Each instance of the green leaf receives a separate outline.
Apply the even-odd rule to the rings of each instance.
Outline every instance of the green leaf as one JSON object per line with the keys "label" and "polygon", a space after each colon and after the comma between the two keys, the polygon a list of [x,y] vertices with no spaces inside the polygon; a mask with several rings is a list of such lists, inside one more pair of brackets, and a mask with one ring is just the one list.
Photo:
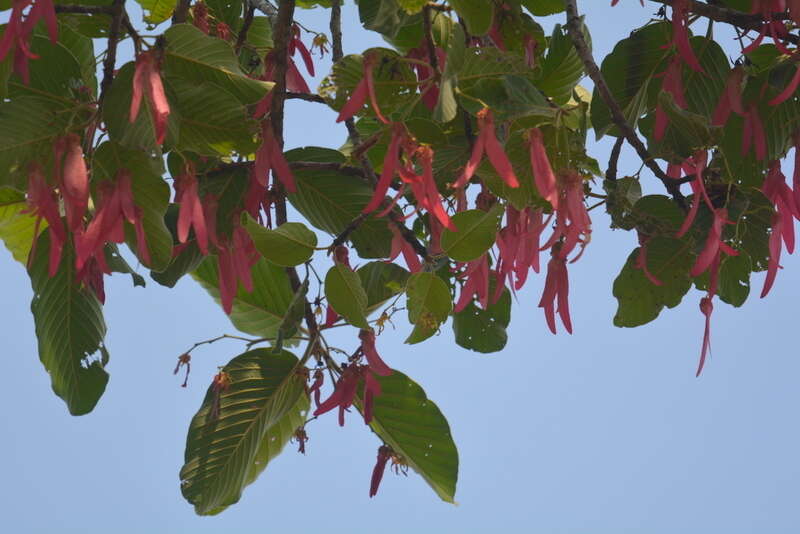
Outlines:
{"label": "green leaf", "polygon": [[[24,193],[10,188],[1,187],[0,192],[0,237],[15,260],[25,265],[28,260],[28,256],[35,236],[36,217],[29,213],[20,213],[28,207]],[[48,225],[43,219],[40,223],[40,230]]]}
{"label": "green leaf", "polygon": [[449,27],[446,51],[447,55],[447,62],[445,63],[439,88],[439,95],[432,119],[439,122],[446,123],[454,119],[457,113],[458,104],[455,95],[455,90],[458,83],[458,74],[464,60],[465,46],[465,36],[463,30],[459,24],[454,24]]}
{"label": "green leaf", "polygon": [[[505,288],[499,299],[494,304],[490,304],[486,310],[479,308],[474,302],[470,302],[462,311],[453,314],[453,328],[456,343],[461,347],[481,353],[489,353],[501,351],[505,347],[507,340],[507,334],[506,329],[510,322],[511,302],[510,292]],[[493,277],[490,281],[490,295],[494,295],[494,287],[495,281]]]}
{"label": "green leaf", "polygon": [[175,286],[180,278],[196,269],[205,258],[197,246],[193,239],[174,257],[165,270],[158,272],[152,270],[150,274],[151,278],[161,285],[171,288]]}
{"label": "green leaf", "polygon": [[258,252],[266,259],[277,265],[291,267],[304,263],[310,259],[317,244],[317,236],[303,224],[290,222],[285,223],[274,230],[267,229],[259,224],[248,214],[243,221],[243,226],[247,231],[252,239]]}
{"label": "green leaf", "polygon": [[[268,338],[276,338],[281,322],[292,301],[293,293],[285,269],[271,264],[261,258],[251,269],[255,291],[249,293],[240,286],[233,302],[233,308],[229,318],[237,329],[251,335]],[[218,283],[218,269],[216,256],[208,256],[191,275],[206,289],[216,302],[220,302]]]}
{"label": "green leaf", "polygon": [[162,161],[151,157],[147,153],[137,150],[131,150],[113,142],[105,142],[99,146],[93,159],[93,179],[112,180],[120,169],[128,169],[132,174],[131,184],[135,205],[142,210],[144,231],[150,256],[150,264],[145,263],[140,252],[133,226],[126,222],[126,240],[139,259],[144,264],[156,271],[166,269],[172,260],[173,239],[164,221],[170,197],[169,185],[160,177]]}
{"label": "green leaf", "polygon": [[10,85],[10,91],[12,98],[25,95],[44,97],[59,101],[64,105],[66,99],[70,99],[77,95],[73,91],[83,84],[81,66],[71,51],[60,42],[53,44],[47,36],[35,35],[31,39],[31,52],[39,56],[37,60],[29,62],[30,82],[26,85],[19,79],[12,78]]}
{"label": "green leaf", "polygon": [[534,16],[547,16],[559,13],[565,10],[565,4],[564,0],[521,0],[521,4],[531,12]]}
{"label": "green leaf", "polygon": [[435,334],[439,329],[440,325],[446,320],[452,310],[452,302],[450,292],[446,283],[434,273],[420,272],[411,275],[406,285],[407,305],[410,322],[416,326],[406,341],[409,345],[421,342]]}
{"label": "green leaf", "polygon": [[441,245],[444,252],[453,259],[460,262],[465,262],[473,260],[481,256],[494,244],[498,225],[503,212],[503,207],[498,202],[488,212],[476,209],[463,211],[453,216],[451,220],[458,230],[454,232],[446,229],[442,232]]}
{"label": "green leaf", "polygon": [[362,329],[370,329],[366,319],[367,296],[357,273],[350,270],[346,265],[337,264],[330,268],[325,278],[325,294],[328,302],[338,314],[342,316],[352,325]]}
{"label": "green leaf", "polygon": [[[658,100],[660,106],[669,118],[669,125],[663,138],[657,142],[651,135],[648,147],[654,155],[670,160],[682,160],[694,154],[697,149],[715,145],[723,129],[711,125],[707,117],[682,109],[676,105],[673,97],[669,92],[661,91]],[[643,130],[650,134],[654,121],[649,117],[642,121]]]}
{"label": "green leaf", "polygon": [[[568,102],[576,85],[583,76],[583,64],[576,51],[570,38],[558,23],[554,29],[548,44],[548,49],[535,82],[540,91],[551,98],[558,104],[564,104]],[[591,50],[591,39],[587,27],[582,24],[583,33],[588,46]]]}
{"label": "green leaf", "polygon": [[[669,41],[671,34],[671,25],[665,22],[645,26],[631,33],[629,37],[618,42],[611,53],[603,59],[601,71],[612,94],[622,110],[628,123],[635,129],[639,118],[646,109],[648,93],[652,79],[662,61],[671,52],[663,46]],[[613,127],[610,110],[595,88],[591,108],[591,121],[598,140]]]}
{"label": "green leaf", "polygon": [[27,184],[27,163],[44,157],[52,153],[52,143],[55,138],[63,133],[69,113],[64,113],[70,109],[62,103],[55,102],[49,99],[30,96],[21,96],[10,101],[0,103],[0,184],[16,186],[20,189],[25,189]]}
{"label": "green leaf", "polygon": [[174,76],[199,84],[206,82],[212,83],[233,94],[244,104],[252,104],[264,97],[274,84],[250,78],[242,72],[233,49],[227,42],[206,35],[200,30],[189,24],[177,24],[170,27],[164,34],[167,42],[162,75],[168,79]]}
{"label": "green leaf", "polygon": [[638,200],[631,209],[631,215],[636,227],[646,235],[674,235],[680,227],[686,215],[671,198],[662,195],[646,195]]}
{"label": "green leaf", "polygon": [[143,20],[149,24],[159,24],[171,17],[177,3],[177,0],[136,0],[138,4],[142,7],[143,13]]}
{"label": "green leaf", "polygon": [[428,399],[423,389],[415,382],[401,372],[396,370],[388,377],[376,377],[380,384],[382,393],[374,399],[373,419],[369,425],[376,434],[400,456],[415,472],[419,473],[442,500],[453,504],[458,476],[458,453],[450,431],[449,424],[435,403]]}
{"label": "green leaf", "polygon": [[145,279],[132,268],[120,253],[116,243],[106,243],[103,250],[106,263],[113,273],[129,274],[132,279],[133,287],[146,287]]}
{"label": "green leaf", "polygon": [[72,415],[81,415],[91,412],[104,391],[109,377],[104,368],[109,357],[103,342],[106,331],[101,305],[93,292],[79,284],[75,278],[74,251],[68,243],[64,248],[59,269],[53,277],[48,276],[50,237],[48,230],[39,237],[35,254],[29,273],[34,294],[31,307],[34,319],[40,359],[49,374],[53,391],[65,401]]}
{"label": "green leaf", "polygon": [[272,24],[269,17],[254,17],[250,29],[247,34],[247,43],[253,46],[258,55],[263,57],[274,45],[272,34]]}
{"label": "green leaf", "polygon": [[[332,235],[338,235],[358,216],[371,199],[374,191],[357,177],[333,170],[293,170],[298,192],[288,195],[289,201],[311,225]],[[385,220],[370,216],[351,234],[350,238],[360,257],[365,259],[389,257],[392,235]],[[307,161],[344,164],[345,158],[340,152],[323,148],[310,147],[288,151],[286,155],[288,161]]]}
{"label": "green leaf", "polygon": [[654,237],[647,242],[647,266],[652,275],[662,282],[661,286],[654,285],[645,275],[643,270],[635,267],[641,248],[635,249],[628,259],[620,274],[614,282],[613,293],[618,300],[618,310],[613,320],[616,327],[633,327],[642,325],[654,320],[665,306],[671,308],[677,306],[691,286],[691,281],[688,274],[694,260],[691,250],[691,241],[665,237]]}
{"label": "green leaf", "polygon": [[749,296],[750,290],[750,274],[752,270],[750,256],[745,252],[741,250],[738,256],[725,256],[721,263],[719,274],[719,296],[725,302],[735,307],[739,307],[743,305]]}
{"label": "green leaf", "polygon": [[391,298],[403,292],[410,274],[407,270],[393,263],[381,261],[374,261],[366,264],[357,270],[360,279],[367,296],[367,314],[371,313]]}
{"label": "green leaf", "polygon": [[493,5],[482,0],[449,0],[450,4],[460,17],[464,19],[468,32],[472,35],[477,36],[481,36],[487,33],[492,25],[493,17]]}
{"label": "green leaf", "polygon": [[[237,33],[242,23],[243,7],[243,0],[206,0],[205,2],[209,9],[210,14],[219,21],[225,22],[229,27]],[[250,36],[248,31],[248,38]]]}
{"label": "green leaf", "polygon": [[428,0],[396,0],[401,8],[408,14],[414,14],[420,12]]}
{"label": "green leaf", "polygon": [[[194,235],[191,235],[184,246],[180,248],[178,254],[173,256],[167,268],[160,272],[152,271],[150,274],[151,278],[161,285],[171,288],[175,286],[179,279],[197,268],[204,258],[197,245]],[[165,221],[173,237],[173,245],[178,245],[177,234],[177,221],[179,213],[179,209],[177,205],[171,203],[165,216]]]}
{"label": "green leaf", "polygon": [[194,83],[174,77],[167,81],[176,97],[174,103],[173,110],[177,111],[176,126],[179,132],[176,147],[181,150],[189,151],[208,156],[227,156],[232,152],[247,154],[254,152],[257,147],[253,139],[256,132],[256,123],[248,116],[246,108],[233,94],[212,83]]}
{"label": "green leaf", "polygon": [[304,315],[306,304],[306,296],[308,292],[309,284],[307,278],[298,288],[294,295],[290,304],[278,328],[278,334],[271,352],[276,353],[281,352],[284,340],[291,338],[299,328]]}
{"label": "green leaf", "polygon": [[399,29],[402,27],[408,16],[405,12],[401,10],[396,0],[360,0],[358,3],[359,15],[362,23],[366,29],[372,30],[380,33],[390,38],[396,36]]}
{"label": "green leaf", "polygon": [[231,381],[227,389],[219,392],[210,387],[200,408],[190,424],[185,451],[185,463],[180,473],[181,490],[185,498],[194,505],[197,513],[203,515],[215,515],[238,501],[245,486],[253,481],[289,440],[297,427],[302,425],[309,403],[304,391],[304,383],[297,371],[299,363],[295,356],[285,350],[275,355],[266,349],[256,349],[237,356],[222,369]]}

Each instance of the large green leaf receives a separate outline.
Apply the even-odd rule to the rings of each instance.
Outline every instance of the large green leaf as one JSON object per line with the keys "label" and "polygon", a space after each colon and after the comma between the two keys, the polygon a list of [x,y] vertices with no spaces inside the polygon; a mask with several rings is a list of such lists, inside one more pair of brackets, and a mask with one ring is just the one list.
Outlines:
{"label": "large green leaf", "polygon": [[[464,348],[481,353],[488,353],[500,351],[505,347],[507,340],[507,334],[506,329],[510,321],[511,309],[511,296],[508,290],[504,289],[498,301],[489,305],[486,310],[479,308],[474,302],[470,302],[462,311],[453,314],[453,328],[456,343]],[[494,288],[490,286],[490,295],[493,294]],[[492,285],[494,285],[494,278],[491,278]]]}
{"label": "large green leaf", "polygon": [[248,117],[246,107],[231,93],[215,84],[190,82],[173,76],[168,82],[175,96],[173,109],[177,111],[178,149],[210,156],[226,156],[233,152],[247,154],[255,151],[256,145],[253,140],[256,130],[256,123]]}
{"label": "large green leaf", "polygon": [[263,227],[248,215],[243,224],[253,241],[257,250],[266,259],[277,265],[291,267],[304,263],[310,259],[317,244],[317,236],[301,223],[287,222],[273,230]]}
{"label": "large green leaf", "polygon": [[172,260],[173,240],[164,220],[170,197],[169,187],[160,175],[162,163],[159,159],[151,158],[147,153],[137,150],[131,150],[113,142],[105,142],[98,147],[93,160],[93,179],[112,179],[120,169],[128,169],[132,175],[131,185],[136,206],[142,210],[144,231],[150,256],[150,264],[145,263],[140,252],[133,226],[126,222],[126,239],[141,262],[156,271],[165,270]]}
{"label": "large green leaf", "polygon": [[[16,261],[24,264],[28,261],[28,257],[34,237],[36,217],[29,213],[20,213],[28,207],[24,194],[11,188],[0,188],[0,237]],[[43,219],[40,223],[40,229],[46,228],[47,223]]]}
{"label": "large green leaf", "polygon": [[21,96],[7,102],[0,103],[0,184],[15,186],[24,190],[26,185],[27,163],[38,159],[39,161],[52,152],[52,141],[63,132],[69,117],[69,106],[49,99],[32,96]]}
{"label": "large green leaf", "polygon": [[302,425],[309,403],[304,391],[304,383],[297,371],[299,360],[286,350],[276,354],[266,349],[256,349],[235,357],[222,370],[230,380],[229,386],[222,391],[208,390],[202,405],[190,424],[185,453],[185,463],[180,473],[181,490],[185,498],[194,505],[197,513],[203,515],[216,514],[238,501],[245,486],[253,481],[289,440],[297,427]]}
{"label": "large green leaf", "polygon": [[[288,195],[289,201],[306,219],[313,226],[334,235],[341,233],[369,202],[373,194],[373,190],[357,177],[333,170],[298,170],[293,170],[298,192]],[[385,220],[369,217],[351,234],[350,238],[360,257],[366,259],[388,257],[392,235]],[[306,161],[344,164],[345,158],[340,152],[323,148],[310,147],[288,151],[285,155],[289,161]]]}
{"label": "large green leaf", "polygon": [[190,24],[177,24],[170,27],[164,34],[167,42],[163,70],[163,75],[168,78],[175,76],[200,84],[207,82],[215,84],[233,94],[244,104],[251,104],[262,98],[274,84],[249,78],[242,72],[233,49],[227,42],[207,35]]}
{"label": "large green leaf", "polygon": [[[629,37],[618,42],[611,53],[603,59],[601,71],[612,94],[622,110],[628,123],[635,128],[639,118],[645,110],[651,81],[663,59],[670,53],[664,46],[672,35],[669,23],[660,23],[645,26],[631,33]],[[613,123],[609,109],[596,90],[592,98],[591,121],[598,139],[608,132]]]}
{"label": "large green leaf", "polygon": [[40,57],[29,63],[30,78],[29,83],[25,84],[19,79],[10,83],[10,91],[12,98],[25,95],[49,98],[64,103],[74,96],[73,91],[83,84],[81,66],[77,59],[69,49],[60,42],[54,44],[50,42],[49,38],[41,35],[34,35],[31,39],[31,51]]}
{"label": "large green leaf", "polygon": [[[568,102],[576,85],[583,76],[583,64],[572,43],[571,39],[561,26],[557,24],[549,41],[547,53],[542,63],[541,68],[536,80],[537,87],[546,95],[550,97],[558,104],[564,104]],[[581,25],[586,43],[591,47],[591,40],[588,30],[585,25]]]}
{"label": "large green leaf", "polygon": [[177,0],[136,0],[143,10],[143,17],[144,21],[150,24],[159,24],[171,17],[177,3]]}
{"label": "large green leaf", "polygon": [[416,326],[405,342],[412,344],[421,342],[435,334],[439,329],[440,325],[446,320],[452,309],[452,301],[449,289],[446,283],[434,273],[426,272],[411,274],[406,286],[407,302],[409,321]]}
{"label": "large green leaf", "polygon": [[391,298],[403,292],[410,273],[405,269],[393,263],[378,261],[368,263],[356,270],[367,296],[367,313],[374,311]]}
{"label": "large green leaf", "polygon": [[561,12],[565,10],[565,0],[521,0],[521,4],[529,10],[530,10],[533,15],[542,16],[552,15]]}
{"label": "large green leaf", "polygon": [[485,211],[477,209],[462,211],[451,218],[458,231],[444,230],[441,237],[441,246],[444,252],[456,261],[465,262],[473,260],[481,256],[494,244],[498,225],[503,212],[503,206],[498,203],[492,207],[489,211]]}
{"label": "large green leaf", "polygon": [[644,271],[635,267],[641,248],[634,249],[613,285],[613,293],[618,301],[618,309],[614,319],[615,326],[624,327],[633,327],[642,325],[654,320],[665,306],[671,308],[677,306],[692,284],[688,274],[694,258],[691,252],[691,241],[686,239],[681,240],[668,237],[655,237],[647,242],[647,265],[650,273],[662,282],[661,286],[654,285],[645,275]]}
{"label": "large green leaf", "polygon": [[388,445],[415,471],[421,475],[443,501],[455,504],[454,499],[458,474],[458,452],[450,431],[449,424],[435,403],[428,399],[423,389],[415,382],[401,372],[395,370],[389,377],[377,377],[380,384],[382,393],[374,399],[373,419],[369,425],[383,441]]}
{"label": "large green leaf", "polygon": [[337,264],[330,268],[325,278],[325,295],[328,302],[338,314],[342,316],[352,325],[362,329],[370,328],[366,320],[367,296],[358,274],[342,264]]}
{"label": "large green leaf", "polygon": [[53,391],[65,401],[72,415],[82,415],[91,412],[105,389],[109,377],[104,368],[108,360],[108,354],[103,342],[106,331],[101,305],[93,292],[81,286],[75,279],[74,254],[71,245],[67,244],[64,248],[59,269],[52,278],[48,274],[50,239],[49,230],[41,233],[29,273],[34,294],[31,307],[34,319],[40,359],[49,374]]}
{"label": "large green leaf", "polygon": [[458,110],[458,103],[455,96],[455,90],[458,83],[458,75],[463,63],[466,48],[464,30],[459,24],[451,24],[448,29],[446,48],[447,60],[444,66],[439,87],[439,96],[432,118],[437,121],[445,123],[454,119]]}
{"label": "large green leaf", "polygon": [[360,0],[358,4],[359,13],[361,21],[365,28],[371,30],[378,32],[390,38],[395,36],[409,16],[401,9],[396,0]]}
{"label": "large green leaf", "polygon": [[482,36],[488,32],[492,23],[494,12],[492,4],[481,0],[450,0],[450,4],[460,17],[462,17],[470,34],[476,36]]}
{"label": "large green leaf", "polygon": [[[241,331],[252,335],[269,338],[276,337],[282,320],[292,301],[293,293],[285,270],[262,259],[254,265],[251,271],[255,290],[250,293],[240,286],[233,302],[233,308],[229,318],[235,327]],[[217,258],[209,255],[192,274],[192,275],[209,293],[218,303],[220,302],[218,280]]]}
{"label": "large green leaf", "polygon": [[[648,92],[648,106],[654,110],[657,104],[664,108],[671,119],[663,140],[656,142],[653,137],[655,114],[651,113],[640,122],[641,130],[648,139],[649,148],[655,155],[669,159],[684,159],[692,153],[692,149],[709,146],[714,143],[719,135],[718,129],[708,127],[710,121],[726,83],[730,69],[726,54],[717,43],[704,37],[692,37],[690,43],[703,69],[701,73],[693,71],[684,65],[682,69],[682,82],[685,88],[686,110],[680,110],[665,92],[652,89]],[[666,60],[661,65],[666,70]]]}

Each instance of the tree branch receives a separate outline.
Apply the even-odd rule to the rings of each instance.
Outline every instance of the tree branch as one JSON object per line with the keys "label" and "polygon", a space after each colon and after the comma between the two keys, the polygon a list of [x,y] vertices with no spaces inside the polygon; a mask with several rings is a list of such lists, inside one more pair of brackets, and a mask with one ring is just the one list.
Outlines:
{"label": "tree branch", "polygon": [[663,172],[636,133],[627,122],[621,109],[612,94],[584,39],[581,20],[578,14],[577,0],[565,0],[567,16],[567,29],[577,53],[582,61],[588,75],[594,83],[600,96],[609,108],[613,121],[624,137],[637,153],[643,162],[662,182],[666,189],[681,208],[686,209],[686,202],[677,183]]}
{"label": "tree branch", "polygon": [[112,17],[108,36],[106,56],[103,62],[103,77],[100,84],[100,93],[98,99],[98,115],[101,111],[102,107],[107,92],[113,81],[116,59],[117,46],[120,38],[122,24],[126,14],[124,8],[125,0],[113,0],[110,10]]}
{"label": "tree branch", "polygon": [[341,20],[341,0],[332,0],[330,26],[332,41],[332,60],[334,64],[343,58]]}
{"label": "tree branch", "polygon": [[[278,12],[273,25],[273,35],[274,47],[271,53],[274,61],[274,80],[275,84],[272,90],[272,98],[270,120],[276,142],[282,148],[284,144],[283,129],[286,86],[286,74],[288,67],[288,47],[291,36],[291,28],[295,6],[295,0],[280,0]],[[276,220],[279,225],[286,222],[286,208],[285,193],[281,184],[276,184],[278,199],[276,203]]]}
{"label": "tree branch", "polygon": [[[275,87],[271,90],[273,95],[270,116],[270,120],[276,142],[282,150],[284,143],[283,130],[284,114],[284,103],[286,95],[286,74],[288,66],[288,46],[291,36],[291,29],[295,6],[295,0],[280,0],[278,11],[273,24],[273,33],[275,46],[273,50],[275,67],[274,72]],[[280,183],[276,183],[275,187],[278,193],[275,204],[276,216],[276,224],[281,225],[287,222],[286,195]],[[304,298],[304,317],[313,341],[319,333],[319,327],[309,300]],[[293,292],[297,292],[301,285],[300,280],[295,267],[287,267],[286,270]]]}
{"label": "tree branch", "polygon": [[618,161],[623,143],[624,143],[624,137],[618,137],[611,151],[607,170],[604,178],[609,181],[617,181]]}
{"label": "tree branch", "polygon": [[328,103],[320,96],[316,94],[301,93],[293,92],[285,92],[285,99],[295,99],[324,104]]}
{"label": "tree branch", "polygon": [[172,19],[172,24],[177,24],[186,22],[191,1],[192,0],[179,0],[179,1],[174,11]]}
{"label": "tree branch", "polygon": [[431,15],[431,3],[423,7],[423,25],[425,38],[428,50],[429,60],[434,73],[438,76],[440,73],[438,59],[435,43],[433,35]]}
{"label": "tree branch", "polygon": [[109,6],[96,6],[74,5],[61,4],[54,6],[56,14],[90,14],[94,15],[99,14],[103,14],[111,16],[114,14],[114,9],[113,5]]}
{"label": "tree branch", "polygon": [[355,176],[362,178],[366,178],[364,170],[360,168],[336,163],[317,162],[305,161],[295,161],[289,163],[290,168],[295,169],[307,170],[330,171],[339,172],[346,175]]}
{"label": "tree branch", "polygon": [[[761,31],[760,30],[765,20],[760,14],[750,14],[722,6],[696,1],[698,0],[689,0],[689,11],[693,13],[707,18],[714,21],[725,23],[747,30]],[[651,0],[649,1],[668,6],[673,6],[675,0]],[[800,38],[791,34],[785,39],[795,44],[800,43]],[[780,20],[785,20],[789,19],[788,14],[784,13],[774,15],[773,19]]]}
{"label": "tree branch", "polygon": [[246,41],[247,35],[254,18],[255,7],[251,4],[249,4],[246,11],[241,29],[240,30],[235,46],[235,51],[238,53]]}

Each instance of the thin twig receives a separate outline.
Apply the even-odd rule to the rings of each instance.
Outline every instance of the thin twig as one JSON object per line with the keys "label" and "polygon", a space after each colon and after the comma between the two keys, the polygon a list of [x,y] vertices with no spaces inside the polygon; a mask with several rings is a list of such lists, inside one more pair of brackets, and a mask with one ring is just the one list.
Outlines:
{"label": "thin twig", "polygon": [[190,5],[192,0],[179,0],[179,1],[173,13],[172,22],[173,24],[177,24],[186,22]]}
{"label": "thin twig", "polygon": [[112,20],[109,29],[107,45],[106,56],[103,62],[103,76],[100,86],[100,92],[98,100],[98,115],[100,114],[105,97],[113,81],[116,59],[117,46],[120,38],[122,24],[125,17],[125,12],[124,8],[125,0],[113,0],[111,7]]}
{"label": "thin twig", "polygon": [[127,13],[125,11],[122,22],[124,27],[127,32],[131,37],[133,41],[135,52],[138,55],[141,51],[141,43],[142,39],[140,35],[132,23]]}
{"label": "thin twig", "polygon": [[222,335],[209,339],[194,343],[189,349],[184,352],[184,354],[189,354],[197,348],[203,345],[211,344],[224,339],[229,339],[247,342],[248,347],[260,342],[271,341],[271,339],[263,338],[256,339],[227,334],[222,334]]}
{"label": "thin twig", "polygon": [[252,24],[254,17],[255,8],[251,3],[247,9],[244,18],[235,46],[235,50],[237,54],[246,41],[248,32]]}
{"label": "thin twig", "polygon": [[[291,37],[291,28],[295,6],[295,0],[280,0],[278,11],[273,27],[273,34],[274,48],[271,53],[274,61],[274,84],[270,116],[270,121],[276,142],[282,148],[284,144],[283,130],[285,94],[286,90],[286,73],[288,69],[288,47]],[[279,225],[286,222],[286,206],[285,193],[281,184],[275,184],[278,191],[278,199],[276,203],[276,220]]]}
{"label": "thin twig", "polygon": [[605,176],[605,179],[609,181],[614,181],[617,179],[618,163],[621,149],[625,139],[624,137],[618,137],[613,147],[612,148],[607,169]]}
{"label": "thin twig", "polygon": [[663,172],[636,133],[626,120],[622,111],[612,94],[583,36],[582,23],[578,13],[577,0],[565,0],[567,17],[567,29],[577,53],[582,61],[588,75],[593,81],[601,98],[609,108],[613,121],[627,141],[635,150],[644,163],[664,185],[677,204],[683,209],[687,208],[685,199],[680,191],[679,184]]}
{"label": "thin twig", "polygon": [[[281,0],[278,8],[273,27],[273,35],[275,46],[273,50],[275,67],[274,72],[275,81],[270,116],[270,120],[276,142],[282,150],[284,143],[283,131],[284,113],[284,103],[286,95],[286,74],[288,67],[288,46],[291,36],[291,29],[295,6],[295,0]],[[287,223],[286,198],[283,188],[280,184],[276,184],[278,191],[278,197],[275,206],[277,225]],[[304,316],[312,341],[318,336],[319,328],[310,303],[304,298]],[[293,292],[297,292],[301,284],[296,268],[290,267],[286,269]]]}
{"label": "thin twig", "polygon": [[363,169],[356,167],[344,165],[336,163],[302,161],[301,161],[294,161],[289,163],[291,169],[305,170],[332,171],[347,175],[365,178],[365,174]]}
{"label": "thin twig", "polygon": [[330,26],[332,41],[332,60],[334,64],[343,58],[341,20],[341,0],[332,0]]}
{"label": "thin twig", "polygon": [[327,103],[324,98],[316,94],[303,93],[293,92],[285,92],[285,99],[295,99],[324,104],[328,104]]}
{"label": "thin twig", "polygon": [[439,66],[435,43],[433,35],[431,15],[431,3],[423,7],[423,24],[424,34],[428,50],[429,61],[436,76],[440,75]]}
{"label": "thin twig", "polygon": [[365,213],[361,213],[353,219],[336,237],[330,246],[330,250],[332,250],[346,242],[350,236],[363,222],[370,215]]}
{"label": "thin twig", "polygon": [[61,4],[63,5],[54,5],[55,12],[59,14],[90,14],[94,15],[98,14],[113,15],[114,11],[114,6],[95,6],[73,5]]}

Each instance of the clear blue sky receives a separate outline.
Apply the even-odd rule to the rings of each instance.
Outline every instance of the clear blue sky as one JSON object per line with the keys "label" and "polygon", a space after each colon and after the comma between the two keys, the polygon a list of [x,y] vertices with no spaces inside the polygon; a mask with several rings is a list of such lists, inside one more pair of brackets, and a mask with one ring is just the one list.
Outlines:
{"label": "clear blue sky", "polygon": [[[150,282],[146,289],[131,287],[128,276],[108,279],[106,314],[111,380],[97,408],[89,416],[70,418],[62,401],[54,396],[36,352],[28,276],[4,249],[0,252],[0,277],[3,281],[3,376],[0,388],[0,457],[3,461],[0,507],[5,532],[159,533],[186,532],[367,532],[690,533],[799,532],[800,436],[794,414],[800,401],[796,311],[800,294],[800,261],[788,256],[770,297],[757,299],[763,277],[754,277],[754,294],[742,310],[718,303],[713,318],[713,357],[700,380],[694,377],[703,330],[699,291],[691,292],[678,309],[665,311],[655,323],[629,331],[611,326],[615,305],[610,286],[635,242],[633,233],[608,230],[608,217],[596,210],[593,241],[581,261],[570,267],[574,336],[550,334],[537,307],[544,277],[533,278],[515,303],[508,347],[501,354],[479,355],[455,347],[449,323],[438,336],[414,348],[401,344],[410,329],[398,315],[397,330],[379,337],[379,347],[387,362],[416,379],[447,416],[459,448],[461,465],[456,507],[440,502],[418,475],[386,476],[376,499],[366,497],[378,441],[355,416],[341,429],[330,416],[312,424],[306,457],[288,448],[245,493],[240,503],[215,518],[199,518],[181,496],[178,483],[188,422],[199,405],[215,369],[240,352],[238,343],[223,341],[194,352],[188,389],[171,373],[177,357],[195,341],[234,331],[222,312],[192,279],[183,279],[173,291]],[[627,0],[612,11],[607,0],[583,1],[598,58],[657,9]],[[345,131],[333,123],[334,113],[318,105],[292,102],[288,110],[287,144],[339,146]],[[353,5],[346,9],[346,51],[355,52],[380,41],[358,29]],[[327,30],[327,11],[299,14],[308,27]],[[608,144],[591,145],[592,154],[605,163]],[[626,156],[621,171],[635,172],[640,163]]]}

